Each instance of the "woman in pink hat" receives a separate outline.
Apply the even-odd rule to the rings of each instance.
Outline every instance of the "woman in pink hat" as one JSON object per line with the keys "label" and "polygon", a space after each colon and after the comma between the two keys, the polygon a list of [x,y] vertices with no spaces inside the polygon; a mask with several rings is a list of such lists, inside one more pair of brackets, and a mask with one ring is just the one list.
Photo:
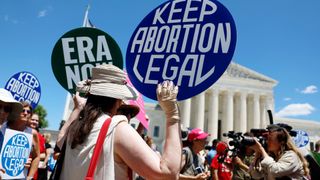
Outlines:
{"label": "woman in pink hat", "polygon": [[205,171],[204,165],[200,156],[199,153],[202,150],[204,150],[206,144],[208,143],[207,138],[210,134],[207,133],[198,128],[195,128],[190,131],[188,135],[188,145],[182,149],[182,160],[180,174],[180,179],[206,179],[209,177],[210,173]]}

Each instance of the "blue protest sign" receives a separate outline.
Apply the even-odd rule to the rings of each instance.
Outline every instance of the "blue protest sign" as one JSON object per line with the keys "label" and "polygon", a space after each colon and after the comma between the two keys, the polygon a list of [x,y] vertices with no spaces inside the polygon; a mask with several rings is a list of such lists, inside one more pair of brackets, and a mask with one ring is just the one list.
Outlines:
{"label": "blue protest sign", "polygon": [[309,143],[309,139],[308,135],[305,131],[299,130],[295,130],[297,133],[295,137],[293,137],[294,142],[297,147],[300,148],[305,146]]}
{"label": "blue protest sign", "polygon": [[127,48],[126,59],[126,66],[129,77],[136,89],[149,98],[156,100],[156,85],[164,80],[172,80],[179,88],[178,100],[183,100],[194,96],[206,90],[220,78],[230,63],[235,50],[237,36],[235,24],[232,16],[228,10],[220,3],[214,0],[176,0],[174,1],[168,1],[162,4],[148,14],[137,27],[132,35]]}
{"label": "blue protest sign", "polygon": [[1,166],[5,171],[5,173],[2,178],[7,179],[19,178],[23,178],[26,176],[23,173],[25,167],[25,163],[26,163],[30,153],[32,145],[32,135],[27,133],[6,129],[4,140],[1,151]]}
{"label": "blue protest sign", "polygon": [[5,86],[5,89],[11,92],[16,101],[25,101],[29,103],[34,108],[36,107],[40,100],[41,94],[41,89],[39,80],[32,73],[24,71],[17,73],[10,78],[7,82]]}

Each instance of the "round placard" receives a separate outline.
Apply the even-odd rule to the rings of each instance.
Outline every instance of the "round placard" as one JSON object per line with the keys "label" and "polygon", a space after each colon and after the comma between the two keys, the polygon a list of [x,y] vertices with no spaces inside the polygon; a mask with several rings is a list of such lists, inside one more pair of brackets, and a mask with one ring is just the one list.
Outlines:
{"label": "round placard", "polygon": [[5,89],[11,92],[15,100],[22,102],[23,101],[27,102],[35,109],[38,104],[40,100],[41,94],[41,88],[40,83],[36,76],[29,72],[23,71],[15,74],[8,80],[5,86]]}
{"label": "round placard", "polygon": [[94,28],[90,28],[84,27],[80,28],[74,29],[64,34],[57,42],[52,52],[51,63],[53,72],[57,80],[61,86],[71,93],[75,93],[76,88],[76,84],[80,81],[92,78],[91,77],[91,68],[101,64],[112,64],[122,69],[123,67],[123,60],[122,56],[121,51],[115,40],[109,35],[101,30]]}
{"label": "round placard", "polygon": [[138,26],[133,33],[127,48],[126,57],[126,68],[130,79],[134,86],[144,95],[152,99],[156,100],[156,85],[164,80],[172,80],[179,88],[178,100],[183,100],[194,96],[204,91],[217,81],[225,71],[230,63],[235,50],[237,36],[236,31],[236,27],[232,16],[226,7],[217,1],[213,0],[177,0],[173,1],[167,1],[156,8],[147,15]]}

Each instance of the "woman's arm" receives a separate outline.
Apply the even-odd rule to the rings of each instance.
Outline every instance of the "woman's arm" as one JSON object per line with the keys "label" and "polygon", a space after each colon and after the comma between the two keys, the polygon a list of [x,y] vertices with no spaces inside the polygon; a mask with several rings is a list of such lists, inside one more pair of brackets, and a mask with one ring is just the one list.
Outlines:
{"label": "woman's arm", "polygon": [[271,157],[270,156],[266,156],[261,162],[261,164],[262,166],[267,168],[270,173],[275,177],[279,177],[286,176],[291,174],[299,169],[301,165],[298,156],[292,151],[286,151],[277,162]]}
{"label": "woman's arm", "polygon": [[44,168],[46,168],[48,161],[52,153],[52,148],[47,148],[46,150],[46,154],[45,152],[46,156],[44,160]]}
{"label": "woman's arm", "polygon": [[68,119],[59,132],[57,139],[56,144],[58,148],[62,149],[63,144],[65,140],[66,136],[68,132],[69,127],[75,120],[79,118],[80,113],[83,109],[86,103],[86,99],[81,97],[80,98],[79,92],[76,92],[76,96],[75,94],[73,98],[74,104],[74,108],[71,114]]}
{"label": "woman's arm", "polygon": [[256,140],[256,144],[252,146],[250,146],[255,152],[255,156],[250,166],[248,171],[253,179],[259,179],[263,178],[266,173],[261,166],[261,164],[260,160],[262,157],[262,155],[261,150],[265,151],[264,150],[260,143]]}
{"label": "woman's arm", "polygon": [[166,134],[163,155],[160,157],[149,147],[132,127],[126,123],[121,123],[117,126],[115,134],[115,152],[131,169],[147,179],[178,179],[180,168],[182,148],[180,125],[180,118],[176,98],[178,91],[177,87],[174,86],[172,82],[165,81],[162,85],[158,85],[157,94],[159,103],[166,115]]}
{"label": "woman's arm", "polygon": [[214,179],[212,180],[219,180],[218,175],[218,169],[213,169],[212,167],[213,174],[212,178]]}
{"label": "woman's arm", "polygon": [[28,174],[28,178],[26,179],[33,177],[38,168],[39,163],[40,159],[40,152],[39,145],[39,141],[37,133],[37,131],[33,129],[32,132],[33,138],[33,142],[32,140],[33,146],[32,153],[34,156],[31,163],[30,169]]}
{"label": "woman's arm", "polygon": [[179,180],[204,180],[208,179],[209,175],[210,174],[204,173],[200,173],[200,174],[195,175],[197,176],[191,176],[180,174],[179,176]]}
{"label": "woman's arm", "polygon": [[242,169],[247,172],[248,172],[249,168],[246,164],[244,164],[242,160],[237,156],[233,158],[234,163],[236,164]]}
{"label": "woman's arm", "polygon": [[276,161],[271,157],[270,157],[262,146],[257,140],[255,144],[253,147],[256,153],[260,153],[262,158],[261,163],[262,168],[268,169],[267,170],[272,176],[277,177],[286,176],[299,169],[300,165],[298,157],[293,151],[286,151],[281,157],[278,161]]}
{"label": "woman's arm", "polygon": [[261,166],[261,163],[260,162],[256,162],[255,159],[250,165],[248,171],[252,178],[255,179],[261,179],[265,177],[263,176],[267,173],[266,172],[265,173]]}

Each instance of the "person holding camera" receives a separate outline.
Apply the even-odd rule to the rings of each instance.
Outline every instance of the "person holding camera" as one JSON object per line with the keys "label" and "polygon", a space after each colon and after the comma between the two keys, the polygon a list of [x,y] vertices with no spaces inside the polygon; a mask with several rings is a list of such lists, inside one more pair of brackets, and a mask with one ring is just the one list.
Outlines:
{"label": "person holding camera", "polygon": [[252,163],[249,170],[250,173],[254,179],[258,179],[263,178],[267,180],[280,179],[290,179],[294,180],[303,179],[309,179],[309,174],[308,163],[297,149],[291,140],[290,136],[286,129],[277,125],[269,125],[267,129],[269,132],[267,142],[268,154],[260,143],[256,140],[255,144],[251,147],[255,152],[255,158]]}
{"label": "person holding camera", "polygon": [[[249,167],[252,162],[254,158],[254,151],[251,147],[250,149],[250,145],[244,145],[245,143],[239,148],[239,153],[234,157],[233,158],[233,163],[234,167],[233,171],[233,175],[232,179],[235,180],[251,180],[252,178],[248,171],[249,171]],[[245,137],[254,137],[253,133],[247,132],[242,135]]]}

